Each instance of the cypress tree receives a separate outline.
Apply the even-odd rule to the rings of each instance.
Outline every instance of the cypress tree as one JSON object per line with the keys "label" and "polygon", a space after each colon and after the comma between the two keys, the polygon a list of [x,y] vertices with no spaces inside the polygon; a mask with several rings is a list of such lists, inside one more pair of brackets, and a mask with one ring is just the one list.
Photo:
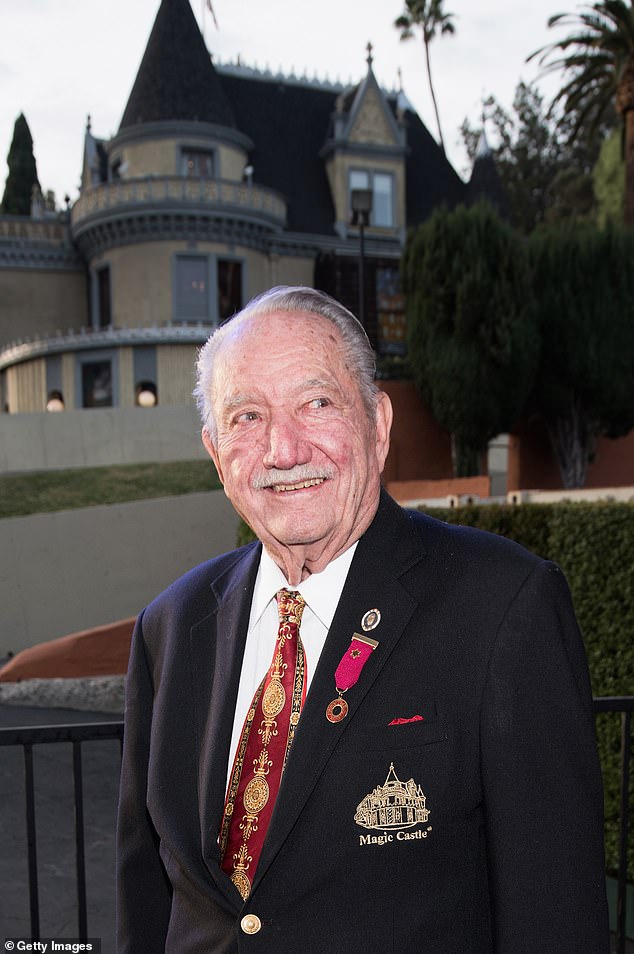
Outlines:
{"label": "cypress tree", "polygon": [[588,463],[592,461],[599,436],[614,438],[627,434],[634,426],[634,276],[631,265],[634,258],[634,233],[620,225],[612,224],[601,230],[589,225],[564,226],[535,232],[529,242],[542,343],[540,364],[533,401],[546,426],[559,466],[564,487],[584,487]]}
{"label": "cypress tree", "polygon": [[3,214],[30,215],[32,191],[34,184],[39,188],[39,182],[37,174],[36,162],[33,152],[33,142],[27,121],[22,112],[15,121],[13,137],[7,159],[9,171],[6,181],[2,204]]}
{"label": "cypress tree", "polygon": [[480,473],[480,462],[489,440],[499,433],[510,429],[520,414],[532,386],[537,365],[539,339],[532,300],[527,252],[523,241],[487,204],[481,203],[470,208],[440,209],[409,235],[402,264],[403,284],[407,299],[408,357],[415,381],[434,417],[451,435],[456,477]]}

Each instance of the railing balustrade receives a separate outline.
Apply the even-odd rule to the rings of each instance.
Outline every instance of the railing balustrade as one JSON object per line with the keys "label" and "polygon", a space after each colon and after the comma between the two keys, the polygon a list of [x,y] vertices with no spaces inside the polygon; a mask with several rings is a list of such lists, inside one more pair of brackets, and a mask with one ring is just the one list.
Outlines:
{"label": "railing balustrade", "polygon": [[176,203],[211,209],[215,207],[236,209],[260,215],[282,224],[286,217],[286,204],[282,196],[270,188],[234,180],[195,178],[162,175],[119,180],[85,188],[72,208],[71,219],[73,228],[77,228],[84,219],[95,214],[120,210],[126,207],[156,207]]}

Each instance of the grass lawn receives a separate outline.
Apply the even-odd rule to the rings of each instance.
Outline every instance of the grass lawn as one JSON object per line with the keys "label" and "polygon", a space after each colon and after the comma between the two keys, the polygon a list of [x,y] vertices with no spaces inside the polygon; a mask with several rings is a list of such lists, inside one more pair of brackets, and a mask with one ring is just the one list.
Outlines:
{"label": "grass lawn", "polygon": [[211,461],[197,460],[75,469],[42,472],[0,477],[0,518],[71,509],[143,499],[219,489],[221,485]]}

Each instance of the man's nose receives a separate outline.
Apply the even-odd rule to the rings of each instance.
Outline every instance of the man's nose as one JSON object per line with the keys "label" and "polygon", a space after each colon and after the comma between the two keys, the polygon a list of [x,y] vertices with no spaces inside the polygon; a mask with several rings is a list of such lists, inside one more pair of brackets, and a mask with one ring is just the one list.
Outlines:
{"label": "man's nose", "polygon": [[295,466],[308,463],[311,457],[310,445],[303,436],[298,425],[289,419],[271,422],[268,429],[268,436],[267,445],[263,459],[263,465],[270,468],[289,469]]}

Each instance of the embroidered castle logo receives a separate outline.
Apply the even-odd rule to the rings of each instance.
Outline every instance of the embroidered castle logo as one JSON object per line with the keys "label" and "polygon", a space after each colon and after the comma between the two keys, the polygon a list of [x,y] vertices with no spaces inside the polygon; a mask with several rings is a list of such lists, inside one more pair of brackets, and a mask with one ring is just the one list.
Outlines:
{"label": "embroidered castle logo", "polygon": [[427,822],[430,812],[426,807],[426,798],[420,786],[412,779],[403,783],[397,776],[392,762],[385,782],[366,795],[357,807],[354,819],[359,826],[368,829],[379,829],[385,833],[381,836],[360,835],[360,844],[385,844],[394,840],[394,831],[398,841],[426,838],[431,826],[424,830],[409,832],[405,830]]}

